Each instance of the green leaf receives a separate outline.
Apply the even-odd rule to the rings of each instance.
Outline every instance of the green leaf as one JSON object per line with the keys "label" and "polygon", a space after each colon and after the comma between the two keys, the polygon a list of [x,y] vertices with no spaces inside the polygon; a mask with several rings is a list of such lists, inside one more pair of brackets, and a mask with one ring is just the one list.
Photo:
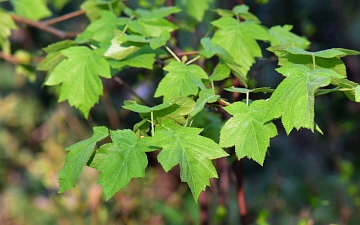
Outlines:
{"label": "green leaf", "polygon": [[102,185],[102,189],[104,192],[107,200],[113,196],[118,191],[129,183],[132,178],[141,177],[145,177],[145,168],[147,167],[148,161],[145,152],[152,150],[141,139],[139,140],[135,134],[130,130],[119,130],[115,131],[110,131],[110,135],[113,143],[104,144],[96,151],[95,156],[90,166],[102,172],[101,173],[98,182],[98,184]]}
{"label": "green leaf", "polygon": [[165,102],[159,105],[153,107],[149,107],[144,105],[140,105],[135,102],[137,101],[129,100],[125,100],[124,102],[124,106],[121,106],[124,108],[130,110],[134,112],[141,113],[148,113],[165,109],[173,105],[173,102]]}
{"label": "green leaf", "polygon": [[161,36],[161,34],[166,32],[170,33],[176,29],[178,27],[165,19],[161,18],[139,18],[139,19],[131,21],[129,24],[129,29],[133,32],[144,35],[150,37],[156,37]]}
{"label": "green leaf", "polygon": [[74,41],[72,40],[63,40],[49,45],[45,48],[42,49],[47,53],[58,52],[60,52],[58,51],[74,46],[78,44]]}
{"label": "green leaf", "polygon": [[127,66],[139,68],[152,69],[153,69],[153,65],[156,59],[155,58],[155,54],[140,54],[138,55],[132,55],[128,57],[123,60],[119,61],[111,62],[111,67],[116,68],[121,68]]}
{"label": "green leaf", "polygon": [[177,26],[167,20],[163,18],[174,13],[181,11],[179,8],[173,7],[162,7],[152,11],[141,9],[137,9],[133,14],[139,18],[135,19],[128,23],[129,29],[133,32],[150,37],[159,37],[165,33],[169,33],[177,29]]}
{"label": "green leaf", "polygon": [[360,102],[360,85],[358,85],[355,89],[355,100],[356,102]]}
{"label": "green leaf", "polygon": [[249,13],[249,8],[248,6],[243,4],[244,5],[239,5],[235,6],[232,10],[233,11],[235,15],[237,15],[241,18],[242,18],[247,21],[253,21],[257,23],[260,23],[260,21],[255,15],[250,12]]}
{"label": "green leaf", "polygon": [[68,0],[51,0],[48,2],[51,2],[54,7],[57,11],[59,11],[70,1]]}
{"label": "green leaf", "polygon": [[37,70],[42,71],[49,71],[51,72],[60,62],[66,58],[60,51],[56,52],[52,52],[46,55],[46,57],[40,63],[37,67]]}
{"label": "green leaf", "polygon": [[94,133],[92,137],[86,140],[84,140],[68,147],[66,150],[71,151],[67,155],[65,160],[65,164],[59,172],[58,175],[60,186],[59,193],[63,192],[74,187],[79,176],[83,168],[90,158],[94,150],[96,143],[102,140],[108,136],[108,128],[100,126],[102,127],[94,127],[93,130]]}
{"label": "green leaf", "polygon": [[[177,123],[181,124],[185,124],[186,121],[184,117],[190,113],[194,109],[196,104],[195,103],[193,99],[186,97],[180,97],[182,98],[178,98],[170,99],[166,102],[154,107],[160,107],[153,111],[153,115],[154,121],[157,124],[162,124],[163,121],[168,120],[172,120]],[[145,113],[141,113],[141,117],[150,119],[152,117],[151,116],[149,112]],[[171,106],[163,108],[161,107],[167,106],[168,103]]]}
{"label": "green leaf", "polygon": [[269,29],[270,44],[273,46],[285,44],[293,44],[297,47],[301,49],[306,49],[309,47],[310,43],[306,38],[302,37],[299,36],[291,32],[290,32],[292,28],[292,25],[287,25],[281,26],[277,25],[279,26],[274,26]]}
{"label": "green leaf", "polygon": [[200,51],[200,54],[206,57],[207,58],[211,58],[214,54],[218,56],[221,60],[220,59],[220,63],[224,63],[226,66],[230,68],[230,69],[238,79],[242,82],[245,87],[247,87],[247,80],[246,75],[242,73],[241,66],[234,61],[233,58],[225,49],[218,45],[214,45],[210,40],[209,38],[201,38],[201,43],[204,48],[205,49]]}
{"label": "green leaf", "polygon": [[311,69],[330,69],[346,77],[346,68],[343,62],[339,58],[344,56],[351,55],[356,55],[360,53],[352,50],[342,49],[338,48],[325,50],[316,52],[312,52],[306,51],[291,44],[282,45],[270,47],[267,49],[277,54],[279,58],[279,62],[278,64],[282,66],[290,64],[299,64],[304,65]]}
{"label": "green leaf", "polygon": [[149,144],[162,148],[162,150],[158,156],[158,160],[166,172],[167,172],[176,165],[180,163],[180,177],[183,182],[187,182],[196,202],[200,193],[200,192],[210,185],[209,178],[218,178],[217,173],[213,165],[211,160],[227,156],[229,155],[225,152],[212,140],[198,135],[203,129],[185,127],[178,125],[171,121],[168,121],[163,123],[161,128],[157,129],[154,136],[150,139]]}
{"label": "green leaf", "polygon": [[252,159],[261,165],[263,164],[268,146],[269,148],[271,138],[277,135],[276,126],[270,122],[266,123],[266,113],[269,103],[263,100],[255,101],[249,106],[242,102],[236,102],[224,108],[228,112],[234,116],[226,122],[220,133],[220,147],[230,147],[235,146],[235,149],[238,159],[245,157]]}
{"label": "green leaf", "polygon": [[146,137],[149,135],[147,134],[150,130],[150,123],[148,119],[143,119],[143,120],[135,124],[133,129],[134,131],[134,132],[139,139],[145,137]]}
{"label": "green leaf", "polygon": [[53,44],[51,44],[45,48],[42,49],[47,53],[48,53],[43,61],[41,61],[37,68],[37,70],[43,71],[47,71],[51,72],[62,60],[66,58],[61,52],[61,50],[71,47],[76,45],[76,42],[71,40],[62,40],[64,41],[57,42]]}
{"label": "green leaf", "polygon": [[[349,80],[345,78],[341,78],[341,79],[334,77],[332,77],[332,79],[331,84],[337,86],[338,88],[345,89],[351,89],[348,91],[344,91],[345,95],[351,100],[357,102],[359,102],[360,100],[360,86],[359,84]],[[336,90],[338,90],[337,88]]]}
{"label": "green leaf", "polygon": [[[10,15],[5,11],[0,8],[0,41],[1,39],[6,40],[11,34],[11,30],[16,30],[17,28],[17,27]],[[1,40],[0,42],[1,44]]]}
{"label": "green leaf", "polygon": [[94,21],[86,27],[86,28],[81,34],[77,36],[76,41],[86,41],[90,38],[91,39],[99,42],[103,42],[110,41],[114,36],[114,31],[120,28],[120,25],[124,25],[122,22],[117,19],[116,15],[111,12],[107,11],[101,11],[99,12],[100,18]]}
{"label": "green leaf", "polygon": [[182,6],[186,8],[186,11],[188,15],[189,15],[197,21],[200,22],[202,21],[206,11],[209,9],[210,5],[213,1],[214,0],[199,0],[195,1],[191,0],[182,0],[184,1],[180,1]]}
{"label": "green leaf", "polygon": [[106,57],[118,60],[122,60],[126,58],[141,49],[141,45],[127,45],[123,46],[123,41],[121,41],[122,37],[127,35],[119,31],[115,31],[115,38],[112,39],[110,47],[107,50],[104,54]]}
{"label": "green leaf", "polygon": [[61,51],[62,54],[67,57],[67,58],[60,62],[49,75],[44,85],[52,86],[62,83],[59,101],[68,100],[70,105],[75,107],[81,110],[85,117],[87,117],[92,106],[98,102],[99,97],[103,92],[103,88],[101,80],[99,76],[107,78],[111,78],[110,69],[107,61],[94,53],[88,48],[82,46],[80,47],[71,47]]}
{"label": "green leaf", "polygon": [[125,6],[122,1],[114,0],[107,1],[99,0],[87,0],[79,7],[87,12],[85,13],[90,20],[91,21],[93,21],[100,17],[100,11],[107,10],[112,12],[117,16],[119,16],[121,12],[125,7]]}
{"label": "green leaf", "polygon": [[215,33],[211,41],[215,45],[219,45],[229,53],[232,57],[235,63],[241,66],[239,69],[242,74],[246,75],[249,70],[251,65],[255,62],[255,57],[262,57],[261,49],[256,40],[268,40],[268,35],[267,30],[258,24],[254,22],[250,22],[246,21],[241,23],[233,18],[224,17],[212,22],[213,25],[219,28]]}
{"label": "green leaf", "polygon": [[232,17],[236,16],[241,18],[245,20],[252,21],[258,23],[260,23],[260,21],[255,15],[250,12],[249,13],[249,8],[248,6],[243,4],[244,5],[239,5],[235,6],[232,10],[218,9],[213,10],[219,15],[223,17]]}
{"label": "green leaf", "polygon": [[206,103],[212,103],[217,101],[220,97],[219,95],[215,95],[215,91],[212,89],[204,89],[206,90],[201,90],[199,93],[199,97],[196,102],[196,105],[194,109],[190,114],[191,117],[193,117],[203,109]]}
{"label": "green leaf", "polygon": [[41,0],[12,0],[9,2],[11,2],[14,8],[15,13],[20,16],[36,21],[50,16],[52,15],[51,11],[47,8],[46,3],[45,1]]}
{"label": "green leaf", "polygon": [[208,77],[201,67],[193,64],[188,66],[183,63],[175,61],[173,61],[163,69],[169,72],[162,80],[159,85],[155,93],[154,97],[164,96],[164,102],[171,98],[182,97],[186,97],[192,95],[197,95],[198,91],[198,88],[205,89],[205,87],[201,79],[208,79]]}
{"label": "green leaf", "polygon": [[193,116],[193,122],[191,125],[194,127],[202,128],[204,129],[201,133],[201,135],[209,138],[213,140],[217,143],[219,143],[219,139],[220,131],[221,130],[223,126],[223,122],[219,114],[207,111],[205,107],[203,110],[198,113],[194,118]]}
{"label": "green leaf", "polygon": [[156,49],[165,45],[166,45],[166,43],[171,37],[171,36],[169,32],[164,32],[166,33],[161,33],[160,36],[156,37],[150,39],[150,46],[152,49]]}
{"label": "green leaf", "polygon": [[226,91],[240,93],[245,93],[245,94],[253,92],[251,93],[257,93],[261,92],[266,93],[270,93],[274,92],[274,89],[272,89],[269,87],[253,88],[255,89],[240,88],[231,87],[229,88],[224,88]]}
{"label": "green leaf", "polygon": [[229,77],[231,72],[229,67],[222,61],[220,61],[215,68],[212,74],[209,79],[213,81],[220,81],[225,79]]}
{"label": "green leaf", "polygon": [[220,63],[224,63],[244,85],[245,86],[247,86],[247,80],[246,76],[242,73],[241,68],[241,66],[234,61],[233,58],[225,49],[218,45],[214,45],[209,38],[201,38],[201,43],[204,48],[204,49],[199,52],[200,54],[207,58],[211,58],[213,55],[217,55],[220,59]]}
{"label": "green leaf", "polygon": [[267,119],[269,120],[281,117],[282,122],[288,135],[293,128],[299,129],[302,127],[310,129],[313,131],[314,127],[314,96],[318,88],[329,85],[332,77],[342,78],[342,75],[328,69],[322,69],[312,70],[305,66],[301,65],[287,65],[276,70],[286,77],[278,86],[270,98],[269,103],[269,107]]}

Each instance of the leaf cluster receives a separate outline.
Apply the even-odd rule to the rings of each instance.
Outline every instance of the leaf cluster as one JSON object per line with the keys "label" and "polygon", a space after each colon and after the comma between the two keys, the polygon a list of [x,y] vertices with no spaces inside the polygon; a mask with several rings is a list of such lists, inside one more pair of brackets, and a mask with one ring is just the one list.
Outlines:
{"label": "leaf cluster", "polygon": [[[201,191],[210,185],[209,179],[218,177],[213,160],[228,156],[234,152],[238,159],[248,157],[263,166],[270,140],[277,135],[277,129],[272,121],[279,118],[288,134],[294,129],[306,128],[313,131],[316,126],[314,121],[315,113],[314,106],[316,96],[342,90],[352,101],[360,102],[360,88],[358,84],[347,79],[345,65],[340,57],[359,54],[359,52],[346,49],[336,48],[315,52],[306,51],[311,42],[291,32],[292,26],[287,25],[268,28],[262,25],[260,20],[244,5],[237,6],[230,10],[218,9],[212,10],[220,17],[210,23],[212,27],[206,36],[201,38],[196,57],[190,60],[180,58],[169,48],[176,40],[170,33],[182,28],[175,22],[177,13],[183,11],[196,21],[202,21],[206,11],[210,8],[211,0],[185,1],[177,7],[164,7],[160,1],[156,8],[148,4],[143,8],[132,9],[119,1],[109,1],[87,0],[80,7],[85,10],[90,22],[84,31],[73,40],[65,40],[50,45],[43,50],[48,54],[38,66],[38,70],[48,71],[48,75],[44,84],[48,86],[61,85],[59,101],[68,101],[70,105],[78,108],[87,118],[91,109],[98,101],[103,92],[102,79],[110,79],[126,67],[133,67],[151,70],[155,67],[163,68],[164,74],[154,93],[154,98],[162,98],[162,103],[155,106],[147,106],[127,99],[122,108],[138,113],[142,119],[132,129],[110,130],[105,127],[94,127],[94,133],[92,137],[68,147],[69,153],[66,158],[65,164],[59,173],[60,193],[73,187],[83,167],[87,165],[101,172],[98,182],[102,187],[107,199],[129,183],[132,178],[143,177],[148,163],[146,152],[160,150],[157,159],[166,172],[180,164],[180,177],[183,182],[187,182],[196,201]],[[285,77],[275,89],[267,87],[249,88],[249,71],[258,58],[263,57],[260,41],[268,45],[268,50],[278,57],[279,66],[276,70]],[[15,12],[30,19],[37,20],[50,15],[41,0],[37,1],[39,13],[28,14],[24,5],[29,4],[28,0],[13,1]],[[241,93],[244,97],[243,101],[230,101],[221,97],[222,90],[215,85],[229,79],[238,79],[242,87],[227,87],[224,91]],[[12,29],[17,29],[7,12],[0,10],[0,44],[4,45]],[[203,68],[202,63],[195,64],[195,60],[213,60],[218,63],[209,71]],[[251,100],[250,95],[258,92],[271,93],[269,99]],[[97,147],[97,143],[109,136],[110,142]],[[223,123],[221,118],[230,118]],[[175,20],[168,19],[175,15]]]}

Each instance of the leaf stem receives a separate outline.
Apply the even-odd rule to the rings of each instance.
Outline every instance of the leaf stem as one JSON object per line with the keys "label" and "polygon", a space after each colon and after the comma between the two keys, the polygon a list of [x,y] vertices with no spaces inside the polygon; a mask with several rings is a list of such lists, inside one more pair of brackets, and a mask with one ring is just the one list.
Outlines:
{"label": "leaf stem", "polygon": [[182,62],[178,56],[167,46],[165,46],[167,51],[174,57],[177,61]]}
{"label": "leaf stem", "polygon": [[215,90],[214,85],[214,81],[212,79],[210,83],[211,83],[211,87],[214,91]]}
{"label": "leaf stem", "polygon": [[249,103],[249,92],[246,92],[246,104],[248,107]]}
{"label": "leaf stem", "polygon": [[315,54],[313,52],[312,56],[313,62],[313,70],[316,70],[315,58]]}
{"label": "leaf stem", "polygon": [[188,65],[192,63],[200,58],[199,54],[198,56],[197,56],[191,60],[185,63],[185,65]]}
{"label": "leaf stem", "polygon": [[154,124],[153,111],[151,111],[151,132],[152,138],[154,135]]}
{"label": "leaf stem", "polygon": [[[128,28],[128,22],[123,29],[122,32],[125,33]],[[130,19],[130,21],[134,19],[136,17],[132,16],[128,19]]]}
{"label": "leaf stem", "polygon": [[108,2],[108,6],[110,11],[113,13],[114,13],[114,12],[111,2]]}

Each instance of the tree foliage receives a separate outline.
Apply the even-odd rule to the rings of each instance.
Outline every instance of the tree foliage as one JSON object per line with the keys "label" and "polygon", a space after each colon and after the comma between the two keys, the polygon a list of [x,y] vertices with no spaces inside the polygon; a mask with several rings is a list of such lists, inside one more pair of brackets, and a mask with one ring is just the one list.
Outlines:
{"label": "tree foliage", "polygon": [[[352,101],[360,102],[360,89],[358,84],[349,80],[346,75],[346,67],[341,58],[350,55],[358,55],[358,51],[336,48],[313,52],[305,50],[309,47],[309,41],[291,32],[291,25],[265,27],[246,5],[236,6],[232,10],[218,9],[212,11],[220,17],[209,23],[212,27],[206,35],[201,39],[192,59],[178,57],[181,53],[172,51],[177,37],[171,34],[182,28],[171,17],[182,11],[198,22],[202,20],[212,1],[202,0],[194,5],[195,1],[185,1],[177,7],[166,7],[159,4],[155,7],[133,9],[118,1],[109,1],[106,5],[103,1],[87,0],[81,5],[90,21],[84,31],[73,40],[66,40],[51,44],[43,50],[48,54],[38,66],[38,70],[49,71],[44,86],[61,86],[58,102],[66,101],[81,111],[85,118],[104,92],[102,78],[111,79],[126,67],[146,68],[150,70],[160,68],[165,72],[153,95],[163,101],[159,105],[152,106],[131,100],[125,101],[122,108],[138,113],[141,119],[132,130],[109,130],[105,127],[94,127],[93,137],[70,146],[63,168],[59,171],[60,193],[75,186],[78,177],[84,166],[93,167],[101,173],[98,182],[101,185],[107,199],[111,198],[119,189],[125,187],[131,179],[144,176],[147,165],[147,152],[159,150],[158,161],[166,172],[180,164],[180,177],[183,182],[187,182],[195,200],[206,187],[210,185],[210,179],[219,177],[212,161],[233,154],[233,145],[238,160],[247,157],[263,166],[271,139],[277,135],[277,130],[272,121],[280,118],[288,135],[294,129],[306,128],[314,131],[315,103],[316,96],[342,90]],[[256,60],[263,57],[262,45],[268,45],[267,49],[279,58],[277,71],[284,76],[284,80],[274,89],[266,87],[255,87],[249,81],[249,72]],[[50,16],[51,12],[44,1],[10,0],[16,15],[35,21]],[[0,8],[0,44],[4,52],[8,52],[10,31],[17,28],[10,13]],[[216,138],[216,129],[210,130],[203,124],[201,128],[192,126],[200,120],[199,115],[211,115],[215,112],[228,119],[220,129],[219,144]],[[238,79],[238,87],[226,87],[225,91],[240,93],[245,97],[242,101],[222,98],[220,84],[230,79]],[[251,93],[264,92],[271,96],[267,99],[251,99]],[[205,61],[217,62],[210,69],[204,66]],[[112,140],[98,146],[99,142],[110,135]],[[62,4],[57,0],[55,5]]]}

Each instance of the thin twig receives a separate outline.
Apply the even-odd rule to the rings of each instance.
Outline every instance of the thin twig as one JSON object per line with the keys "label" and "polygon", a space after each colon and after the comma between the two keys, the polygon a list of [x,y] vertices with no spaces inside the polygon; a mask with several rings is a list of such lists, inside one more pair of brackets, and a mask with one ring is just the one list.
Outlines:
{"label": "thin twig", "polygon": [[[199,53],[199,51],[191,51],[187,52],[182,52],[177,54],[178,57],[193,55],[198,55]],[[165,60],[171,58],[173,58],[173,56],[164,56],[166,57],[162,57],[161,60]]]}
{"label": "thin twig", "polygon": [[60,22],[70,19],[74,17],[76,17],[84,14],[87,12],[84,10],[78,10],[73,12],[72,12],[55,18],[47,20],[40,22],[41,23],[46,26],[47,26]]}
{"label": "thin twig", "polygon": [[123,87],[131,94],[147,105],[150,106],[154,106],[154,104],[144,99],[140,96],[127,84],[120,78],[118,77],[114,77],[113,80],[117,82],[117,83]]}
{"label": "thin twig", "polygon": [[166,47],[167,51],[178,61],[181,62],[180,58],[167,46]]}
{"label": "thin twig", "polygon": [[6,61],[12,63],[10,64],[15,64],[15,65],[19,64],[19,61],[14,55],[6,54],[1,51],[0,52],[0,58],[5,60]]}
{"label": "thin twig", "polygon": [[75,38],[78,34],[77,32],[68,32],[57,29],[46,25],[41,22],[31,20],[12,14],[10,14],[10,15],[15,22],[22,23],[36,28],[44,31],[58,37],[62,39],[71,39]]}

